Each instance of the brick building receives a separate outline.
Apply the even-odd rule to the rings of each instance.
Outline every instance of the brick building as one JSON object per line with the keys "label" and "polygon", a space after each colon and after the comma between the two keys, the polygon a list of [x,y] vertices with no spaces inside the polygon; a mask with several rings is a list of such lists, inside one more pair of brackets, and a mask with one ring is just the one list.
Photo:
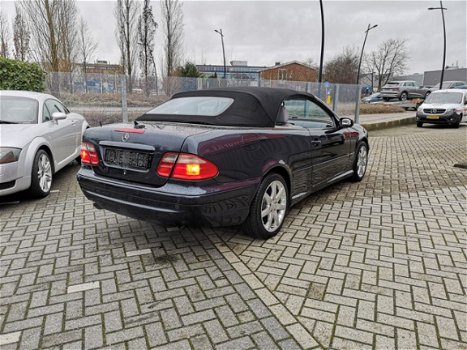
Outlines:
{"label": "brick building", "polygon": [[317,71],[316,69],[305,64],[294,61],[293,62],[285,63],[284,64],[276,63],[276,65],[265,69],[260,72],[261,78],[263,80],[277,80],[300,81],[313,82],[317,81]]}

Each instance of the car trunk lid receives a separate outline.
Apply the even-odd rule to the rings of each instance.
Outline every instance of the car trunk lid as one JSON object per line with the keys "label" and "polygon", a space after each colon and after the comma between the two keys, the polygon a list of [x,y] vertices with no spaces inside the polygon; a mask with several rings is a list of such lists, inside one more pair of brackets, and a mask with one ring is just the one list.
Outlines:
{"label": "car trunk lid", "polygon": [[93,168],[98,175],[139,183],[152,185],[158,187],[164,185],[169,178],[157,175],[157,168],[160,160],[165,152],[179,152],[187,137],[209,131],[202,126],[187,124],[146,123],[143,128],[136,128],[132,125],[124,124],[117,124],[89,129],[85,135],[85,141],[91,141],[98,149],[100,161],[100,165]]}

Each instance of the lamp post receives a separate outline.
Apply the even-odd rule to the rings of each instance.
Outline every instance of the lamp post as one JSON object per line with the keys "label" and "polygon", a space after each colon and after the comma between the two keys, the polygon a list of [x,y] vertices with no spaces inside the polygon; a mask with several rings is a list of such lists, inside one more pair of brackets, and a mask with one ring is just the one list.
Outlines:
{"label": "lamp post", "polygon": [[223,55],[223,64],[224,68],[223,77],[225,80],[226,76],[226,60],[225,56],[224,39],[223,41],[224,36],[222,30],[223,29],[216,30],[218,29],[214,30],[217,33],[221,36],[221,40]]}
{"label": "lamp post", "polygon": [[444,11],[448,9],[446,8],[444,8],[441,0],[440,3],[440,7],[431,7],[427,9],[430,10],[441,10],[443,26],[444,41],[443,60],[441,73],[440,86],[440,91],[442,88],[444,77],[445,63],[446,53],[446,33],[445,24]]}
{"label": "lamp post", "polygon": [[324,52],[325,31],[324,18],[323,5],[322,0],[320,0],[321,23],[322,30],[321,45],[320,63],[319,70],[318,82],[321,83],[322,81],[323,62]]}
{"label": "lamp post", "polygon": [[366,31],[365,32],[365,38],[363,44],[359,61],[358,69],[357,74],[357,78],[356,85],[360,84],[359,83],[360,72],[363,55],[364,49],[366,42],[368,34],[368,32],[372,29],[376,28],[379,25],[375,25],[371,26],[369,23]]}

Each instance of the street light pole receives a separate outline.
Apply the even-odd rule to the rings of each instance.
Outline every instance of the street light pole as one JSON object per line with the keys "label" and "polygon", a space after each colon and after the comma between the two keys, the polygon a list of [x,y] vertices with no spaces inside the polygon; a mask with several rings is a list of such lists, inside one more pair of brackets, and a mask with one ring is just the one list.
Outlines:
{"label": "street light pole", "polygon": [[319,70],[318,82],[321,83],[322,81],[323,62],[324,52],[325,31],[324,19],[323,4],[322,0],[320,0],[321,23],[322,30],[321,45],[320,63]]}
{"label": "street light pole", "polygon": [[224,39],[223,41],[224,36],[222,30],[223,29],[216,30],[218,29],[214,30],[216,33],[220,34],[221,38],[222,47],[223,55],[223,64],[224,68],[223,77],[225,80],[226,76],[226,60],[225,56]]}
{"label": "street light pole", "polygon": [[372,29],[376,28],[379,25],[375,25],[371,26],[369,23],[366,31],[365,32],[365,38],[363,44],[359,61],[358,69],[357,74],[357,78],[356,85],[360,84],[359,83],[360,72],[363,55],[364,49],[366,42],[368,34],[368,32]]}
{"label": "street light pole", "polygon": [[427,9],[430,10],[441,10],[443,26],[444,41],[443,60],[441,73],[440,86],[440,91],[442,88],[444,77],[445,63],[446,53],[446,33],[445,24],[444,11],[448,9],[446,8],[444,8],[441,0],[440,3],[440,7],[431,7]]}

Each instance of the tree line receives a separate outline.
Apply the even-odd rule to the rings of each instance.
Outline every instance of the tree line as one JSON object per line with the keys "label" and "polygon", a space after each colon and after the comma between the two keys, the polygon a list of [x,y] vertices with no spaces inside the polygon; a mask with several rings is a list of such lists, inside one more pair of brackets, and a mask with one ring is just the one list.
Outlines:
{"label": "tree line", "polygon": [[[407,66],[408,54],[406,46],[406,41],[402,39],[388,39],[378,45],[377,49],[364,56],[363,61],[363,75],[373,74],[376,80],[376,85],[379,90],[391,79],[395,76],[403,74]],[[326,80],[332,83],[355,84],[357,79],[357,74],[359,59],[359,54],[357,49],[350,47],[345,47],[343,52],[337,55],[327,62],[324,75]]]}
{"label": "tree line", "polygon": [[[92,61],[98,46],[89,29],[86,21],[79,13],[75,0],[23,0],[15,3],[15,14],[11,32],[7,17],[0,11],[0,56],[23,61],[34,60],[40,63],[47,72],[71,72],[77,64],[81,65],[85,82],[89,65]],[[140,72],[144,80],[144,90],[148,94],[151,81],[157,80],[157,68],[154,50],[157,30],[159,26],[155,19],[150,0],[139,1],[135,0],[117,0],[114,10],[116,20],[115,37],[120,50],[122,71],[128,76],[128,89],[132,91],[136,72]],[[161,71],[165,77],[175,73],[180,64],[182,55],[183,25],[182,4],[177,0],[162,0],[160,6],[164,46]],[[13,47],[9,47],[12,38]]]}
{"label": "tree line", "polygon": [[[81,66],[85,82],[89,64],[93,58],[98,46],[89,29],[86,21],[79,13],[75,0],[23,0],[15,3],[16,14],[12,24],[12,38],[7,18],[0,11],[0,56],[13,58],[23,61],[31,59],[41,63],[45,71],[58,72],[71,72],[77,63]],[[157,83],[157,68],[155,55],[156,31],[163,31],[163,51],[160,55],[163,63],[159,70],[165,78],[175,75],[186,76],[199,76],[195,64],[187,63],[182,68],[183,17],[182,4],[177,0],[161,0],[160,4],[161,24],[157,23],[149,0],[117,0],[114,11],[116,21],[115,36],[120,52],[123,73],[128,76],[128,90],[132,92],[134,80],[138,74],[143,78],[143,90],[148,94],[151,86]],[[390,39],[381,43],[377,49],[364,57],[364,72],[374,72],[379,90],[394,75],[402,74],[405,70],[408,57],[405,40]],[[355,84],[359,57],[358,50],[348,47],[325,64],[324,74],[327,82]],[[12,40],[14,47],[9,47]]]}

